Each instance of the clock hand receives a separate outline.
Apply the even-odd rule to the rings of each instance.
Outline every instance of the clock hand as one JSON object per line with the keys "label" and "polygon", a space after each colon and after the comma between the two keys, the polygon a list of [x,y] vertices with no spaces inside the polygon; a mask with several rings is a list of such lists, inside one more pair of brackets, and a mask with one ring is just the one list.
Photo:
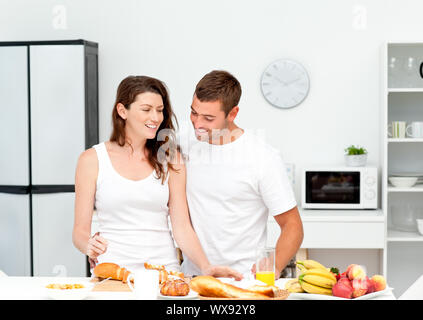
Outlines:
{"label": "clock hand", "polygon": [[287,83],[279,79],[278,77],[274,76],[274,77],[278,82],[283,84],[285,87],[287,84]]}
{"label": "clock hand", "polygon": [[302,78],[298,78],[294,80],[287,83],[286,85],[289,85],[301,79]]}

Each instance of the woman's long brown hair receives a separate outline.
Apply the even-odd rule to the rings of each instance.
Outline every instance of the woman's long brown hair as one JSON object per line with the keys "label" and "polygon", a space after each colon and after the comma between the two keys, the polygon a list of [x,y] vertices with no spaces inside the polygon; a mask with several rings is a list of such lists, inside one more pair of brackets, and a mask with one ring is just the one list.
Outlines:
{"label": "woman's long brown hair", "polygon": [[174,169],[172,164],[175,160],[176,151],[180,148],[176,145],[174,119],[177,125],[177,120],[172,109],[168,93],[165,84],[159,80],[151,77],[143,76],[129,76],[122,80],[118,87],[116,99],[112,114],[112,120],[113,130],[109,141],[115,142],[120,146],[124,146],[126,142],[132,147],[131,143],[126,139],[125,130],[126,121],[119,116],[116,106],[119,103],[123,104],[125,108],[129,110],[130,106],[135,100],[136,96],[141,93],[150,92],[158,94],[162,97],[164,109],[163,110],[163,120],[154,139],[147,139],[145,147],[148,151],[148,161],[156,172],[158,179],[161,179],[163,184],[169,172],[164,168]]}

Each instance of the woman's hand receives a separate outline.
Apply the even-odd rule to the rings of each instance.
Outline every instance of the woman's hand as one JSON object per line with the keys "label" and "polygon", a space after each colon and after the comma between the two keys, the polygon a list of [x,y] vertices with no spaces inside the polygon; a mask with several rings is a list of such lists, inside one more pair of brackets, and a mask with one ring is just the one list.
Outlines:
{"label": "woman's hand", "polygon": [[107,240],[99,235],[99,232],[97,232],[88,240],[87,251],[86,253],[89,258],[90,266],[91,267],[97,263],[98,263],[97,257],[105,252],[106,252],[108,243]]}
{"label": "woman's hand", "polygon": [[217,277],[229,277],[234,278],[238,281],[242,279],[243,278],[242,274],[229,267],[225,266],[208,265],[208,266],[203,269],[202,272],[203,275],[207,275]]}

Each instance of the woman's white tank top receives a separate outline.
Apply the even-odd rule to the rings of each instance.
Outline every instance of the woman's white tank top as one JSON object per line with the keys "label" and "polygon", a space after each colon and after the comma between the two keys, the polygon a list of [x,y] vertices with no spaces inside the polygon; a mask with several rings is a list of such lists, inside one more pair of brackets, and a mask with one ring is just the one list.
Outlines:
{"label": "woman's white tank top", "polygon": [[125,178],[118,173],[113,167],[104,142],[93,146],[97,153],[99,167],[96,187],[95,206],[97,212],[100,235],[108,241],[108,246],[106,252],[98,257],[98,263],[113,262],[133,272],[138,269],[142,269],[145,262],[163,265],[170,270],[179,270],[179,265],[173,240],[168,223],[168,206],[169,192],[167,178],[163,185],[157,177],[155,170],[146,178],[136,181]]}

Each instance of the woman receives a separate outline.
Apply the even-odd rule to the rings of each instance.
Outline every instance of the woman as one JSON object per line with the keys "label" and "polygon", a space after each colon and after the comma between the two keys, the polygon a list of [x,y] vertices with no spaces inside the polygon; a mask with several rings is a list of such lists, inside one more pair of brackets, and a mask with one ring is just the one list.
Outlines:
{"label": "woman", "polygon": [[[163,265],[168,269],[178,271],[179,267],[173,240],[168,225],[168,213],[170,217],[175,241],[187,257],[197,264],[203,274],[241,278],[241,274],[225,266],[214,266],[210,264],[191,225],[186,198],[185,189],[186,174],[184,164],[174,142],[173,113],[166,88],[162,82],[156,79],[144,76],[131,76],[124,79],[119,85],[112,115],[113,131],[109,141],[96,145],[82,153],[77,163],[75,187],[75,219],[73,233],[73,243],[78,249],[89,257],[91,263],[113,262],[130,270],[135,270],[143,267],[144,262]],[[91,237],[91,229],[92,215],[94,206],[97,210],[99,225],[99,233]],[[157,133],[166,133],[165,139]]]}

